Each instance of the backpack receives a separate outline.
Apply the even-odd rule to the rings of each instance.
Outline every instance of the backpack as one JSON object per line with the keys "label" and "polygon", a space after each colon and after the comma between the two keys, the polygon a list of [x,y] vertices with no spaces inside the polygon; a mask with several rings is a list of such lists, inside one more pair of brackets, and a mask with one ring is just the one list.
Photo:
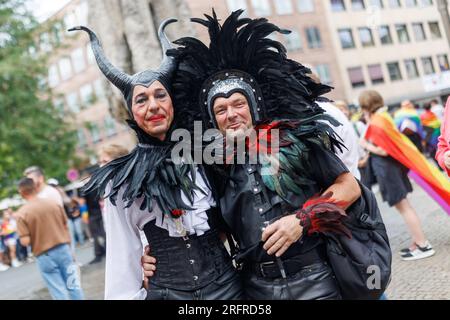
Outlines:
{"label": "backpack", "polygon": [[374,194],[358,181],[361,188],[362,196],[347,210],[348,218],[344,223],[352,232],[352,239],[344,235],[328,233],[324,234],[329,262],[334,272],[343,299],[373,300],[380,298],[390,282],[392,254],[385,226]]}

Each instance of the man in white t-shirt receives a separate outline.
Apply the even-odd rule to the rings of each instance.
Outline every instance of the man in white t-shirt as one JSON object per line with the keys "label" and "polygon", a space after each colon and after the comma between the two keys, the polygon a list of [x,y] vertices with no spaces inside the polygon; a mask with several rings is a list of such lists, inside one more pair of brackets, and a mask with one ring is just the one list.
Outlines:
{"label": "man in white t-shirt", "polygon": [[48,185],[45,181],[45,177],[43,171],[39,166],[33,166],[28,168],[24,171],[24,175],[29,178],[33,180],[38,191],[38,198],[45,199],[49,199],[53,200],[62,207],[64,207],[63,199],[61,195],[57,189],[53,187]]}
{"label": "man in white t-shirt", "polygon": [[343,141],[346,148],[343,148],[342,151],[338,151],[336,154],[342,161],[346,165],[349,170],[357,179],[361,179],[361,175],[358,169],[358,164],[360,157],[359,148],[360,150],[359,140],[354,129],[352,124],[347,118],[344,113],[331,103],[329,102],[318,102],[319,106],[325,110],[325,113],[331,116],[341,123],[341,126],[335,126],[330,123],[334,130],[339,136]]}

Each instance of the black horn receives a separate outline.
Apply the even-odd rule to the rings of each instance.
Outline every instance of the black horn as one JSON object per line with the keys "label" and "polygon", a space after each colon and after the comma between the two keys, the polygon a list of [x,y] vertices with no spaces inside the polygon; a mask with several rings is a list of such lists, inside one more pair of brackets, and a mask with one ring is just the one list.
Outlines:
{"label": "black horn", "polygon": [[92,30],[84,26],[78,26],[68,30],[69,32],[82,30],[88,33],[90,38],[91,44],[92,49],[98,65],[100,69],[110,82],[114,84],[125,96],[128,92],[132,81],[132,77],[112,65],[105,55],[103,49],[97,36]]}

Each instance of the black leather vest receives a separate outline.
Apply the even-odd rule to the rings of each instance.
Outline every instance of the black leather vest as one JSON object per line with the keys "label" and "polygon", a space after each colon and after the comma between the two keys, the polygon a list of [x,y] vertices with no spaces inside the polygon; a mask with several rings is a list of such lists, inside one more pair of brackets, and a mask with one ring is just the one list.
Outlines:
{"label": "black leather vest", "polygon": [[[306,196],[302,197],[292,193],[287,193],[288,202],[283,199],[264,185],[259,171],[260,165],[255,165],[246,164],[234,166],[222,194],[220,201],[223,218],[231,230],[238,244],[240,251],[236,260],[244,260],[256,262],[265,261],[272,261],[273,257],[268,256],[262,247],[263,243],[261,241],[262,229],[268,223],[273,222],[285,215],[291,213],[302,206],[305,201],[319,191],[318,187],[313,186],[304,190]],[[320,238],[313,236],[311,237],[302,237],[298,243],[292,245],[283,256],[284,259],[307,251],[314,247],[320,243]]]}
{"label": "black leather vest", "polygon": [[217,229],[210,225],[211,229],[202,236],[191,235],[183,238],[177,237],[170,237],[167,230],[157,227],[153,221],[146,224],[144,228],[144,232],[151,248],[151,255],[156,258],[156,271],[154,276],[150,279],[150,283],[162,287],[180,290],[194,290],[199,289],[209,284],[231,268],[233,268],[231,258],[219,236]]}

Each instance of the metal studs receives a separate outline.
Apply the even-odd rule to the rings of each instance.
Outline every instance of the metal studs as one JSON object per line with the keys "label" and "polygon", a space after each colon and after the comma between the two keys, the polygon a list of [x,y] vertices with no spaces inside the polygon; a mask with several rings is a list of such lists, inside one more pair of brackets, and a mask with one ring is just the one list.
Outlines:
{"label": "metal studs", "polygon": [[261,214],[263,212],[263,208],[259,208],[258,210]]}
{"label": "metal studs", "polygon": [[257,108],[257,111],[260,112],[262,110],[259,108]]}
{"label": "metal studs", "polygon": [[258,100],[261,101],[263,99],[260,97],[258,97]]}
{"label": "metal studs", "polygon": [[193,259],[188,262],[192,265],[195,263],[195,259],[194,261]]}
{"label": "metal studs", "polygon": [[193,276],[193,280],[196,281],[200,278],[197,276]]}
{"label": "metal studs", "polygon": [[204,94],[206,91],[206,89],[203,89]]}
{"label": "metal studs", "polygon": [[225,73],[225,76],[228,77],[229,75],[229,73]]}
{"label": "metal studs", "polygon": [[186,244],[186,248],[189,249],[191,248],[191,244]]}

